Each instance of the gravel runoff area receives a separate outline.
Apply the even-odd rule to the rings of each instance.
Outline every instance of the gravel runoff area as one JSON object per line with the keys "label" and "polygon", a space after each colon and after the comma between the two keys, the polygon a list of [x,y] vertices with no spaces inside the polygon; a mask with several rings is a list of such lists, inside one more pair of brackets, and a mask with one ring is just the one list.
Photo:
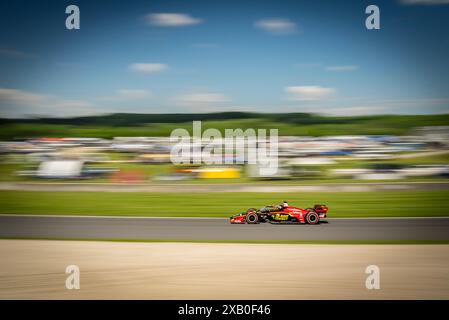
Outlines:
{"label": "gravel runoff area", "polygon": [[[315,299],[449,299],[449,245],[300,245],[252,244],[149,243],[27,240],[0,240],[0,299],[7,299]],[[365,270],[368,265],[377,265],[380,269],[380,290],[368,290],[365,285],[366,277]],[[68,265],[77,265],[80,270],[80,290],[66,290],[65,283],[68,276],[65,272]]]}

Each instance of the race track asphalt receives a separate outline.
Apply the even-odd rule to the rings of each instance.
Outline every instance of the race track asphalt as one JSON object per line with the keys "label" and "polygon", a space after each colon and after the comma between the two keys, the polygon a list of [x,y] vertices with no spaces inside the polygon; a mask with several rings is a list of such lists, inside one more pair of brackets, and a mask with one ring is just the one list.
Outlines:
{"label": "race track asphalt", "polygon": [[313,226],[307,225],[273,225],[269,224],[247,225],[230,225],[227,219],[207,218],[162,218],[102,217],[81,217],[0,215],[0,238],[87,239],[169,240],[276,240],[390,240],[395,241],[408,240],[449,240],[449,218],[392,218],[334,219],[328,219],[327,223]]}

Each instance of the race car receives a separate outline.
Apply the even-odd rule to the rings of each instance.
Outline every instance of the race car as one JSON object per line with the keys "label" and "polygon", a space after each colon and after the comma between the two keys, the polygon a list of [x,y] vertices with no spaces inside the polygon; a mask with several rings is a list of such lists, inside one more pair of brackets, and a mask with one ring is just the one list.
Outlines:
{"label": "race car", "polygon": [[307,224],[314,225],[319,224],[321,219],[325,219],[327,217],[328,207],[322,204],[315,204],[313,208],[304,209],[290,206],[285,202],[281,205],[274,205],[266,206],[258,210],[253,208],[251,208],[244,212],[231,216],[230,221],[231,224],[255,224],[267,222],[273,224]]}

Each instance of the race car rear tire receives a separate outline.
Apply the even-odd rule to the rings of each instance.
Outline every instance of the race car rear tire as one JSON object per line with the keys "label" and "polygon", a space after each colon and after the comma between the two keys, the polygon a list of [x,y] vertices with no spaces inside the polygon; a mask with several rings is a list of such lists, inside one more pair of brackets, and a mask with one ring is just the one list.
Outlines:
{"label": "race car rear tire", "polygon": [[311,211],[307,213],[306,218],[306,222],[311,225],[314,225],[319,223],[319,216],[315,211]]}
{"label": "race car rear tire", "polygon": [[254,208],[251,208],[247,210],[247,214],[252,213],[254,213],[258,210]]}
{"label": "race car rear tire", "polygon": [[246,222],[249,224],[255,224],[259,223],[259,219],[258,215],[254,212],[251,212],[246,215]]}

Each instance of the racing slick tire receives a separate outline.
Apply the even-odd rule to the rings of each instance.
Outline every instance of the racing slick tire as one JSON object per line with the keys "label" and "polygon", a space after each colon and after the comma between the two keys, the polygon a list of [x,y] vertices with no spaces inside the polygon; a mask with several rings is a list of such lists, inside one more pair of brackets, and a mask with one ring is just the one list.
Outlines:
{"label": "racing slick tire", "polygon": [[259,223],[259,216],[254,212],[248,212],[246,216],[246,222],[249,224],[255,224]]}
{"label": "racing slick tire", "polygon": [[309,211],[306,216],[305,219],[308,224],[313,225],[318,224],[319,222],[319,215],[314,211]]}

